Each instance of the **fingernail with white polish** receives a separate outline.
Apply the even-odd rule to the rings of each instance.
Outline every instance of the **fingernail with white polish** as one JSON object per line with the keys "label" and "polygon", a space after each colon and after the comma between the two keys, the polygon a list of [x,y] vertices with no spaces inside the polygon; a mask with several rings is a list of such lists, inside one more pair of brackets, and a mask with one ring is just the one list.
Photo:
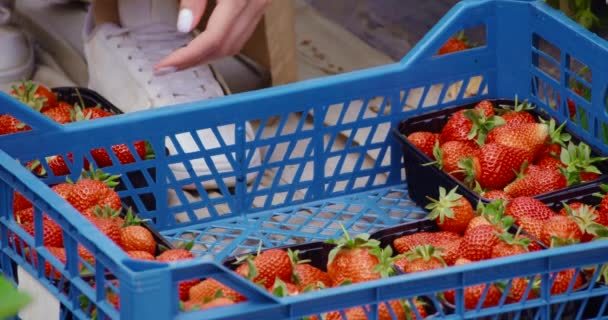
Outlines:
{"label": "fingernail with white polish", "polygon": [[193,14],[191,10],[189,9],[185,9],[185,8],[180,10],[178,17],[177,28],[179,32],[186,33],[191,32],[193,20]]}
{"label": "fingernail with white polish", "polygon": [[158,69],[157,68],[154,72],[154,73],[156,76],[160,76],[172,73],[178,70],[177,69],[176,67],[163,67]]}

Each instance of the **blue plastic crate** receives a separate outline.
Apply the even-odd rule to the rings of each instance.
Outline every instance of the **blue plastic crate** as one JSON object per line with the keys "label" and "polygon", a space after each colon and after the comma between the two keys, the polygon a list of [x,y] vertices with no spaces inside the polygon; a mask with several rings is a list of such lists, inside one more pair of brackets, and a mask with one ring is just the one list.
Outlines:
{"label": "blue plastic crate", "polygon": [[[571,99],[580,107],[568,126],[604,153],[608,148],[603,142],[608,122],[606,99],[608,43],[575,24],[561,13],[536,0],[466,0],[456,5],[402,61],[391,65],[212,100],[60,126],[1,94],[0,113],[10,113],[35,129],[0,138],[0,265],[3,273],[13,277],[12,261],[34,275],[62,302],[63,317],[90,318],[93,304],[99,317],[131,319],[300,319],[307,315],[371,304],[369,319],[376,318],[377,303],[399,298],[430,297],[440,317],[459,319],[503,315],[549,319],[595,317],[585,307],[590,299],[605,308],[607,288],[592,286],[555,296],[550,295],[551,275],[557,271],[607,263],[608,242],[597,242],[418,274],[406,275],[285,298],[275,298],[217,263],[226,257],[256,249],[260,241],[267,248],[339,237],[341,224],[354,234],[421,219],[427,214],[408,199],[399,143],[391,138],[389,130],[404,118],[484,98],[526,98],[561,121],[569,119],[566,99]],[[193,241],[200,259],[169,265],[133,261],[46,186],[66,179],[51,176],[41,181],[21,166],[25,161],[72,153],[75,160],[90,156],[89,150],[147,139],[155,150],[156,159],[105,168],[112,173],[141,172],[149,184],[136,188],[126,181],[121,196],[134,202],[142,218],[146,218],[171,241]],[[180,280],[214,277],[247,296],[248,303],[201,312],[179,313],[176,285]],[[498,307],[464,309],[463,288],[470,285],[541,275],[541,298],[521,303],[505,304],[503,299]],[[64,229],[67,264],[55,260],[42,245],[42,239],[28,237],[12,218],[11,197],[15,189],[35,203],[37,231],[44,211]],[[208,161],[219,154],[230,158],[232,170],[197,177],[189,167],[190,179],[177,180],[168,167],[179,162],[188,168],[192,160]],[[434,55],[447,39],[461,30],[480,27],[486,37],[481,47],[441,57]],[[205,149],[196,132],[207,128],[219,135],[218,127],[233,125],[237,143]],[[189,134],[197,140],[202,151],[169,156],[164,153],[166,140],[175,144],[177,134]],[[80,278],[76,247],[81,244],[95,254],[96,266],[87,266],[95,275],[95,288]],[[13,233],[21,237],[38,252],[39,264],[33,265],[10,244]],[[446,315],[436,294],[456,288],[455,313]],[[592,90],[590,102],[575,94],[569,87],[571,78]],[[105,288],[120,293],[120,312],[105,300]],[[42,261],[49,261],[61,275],[60,279],[46,278]],[[201,199],[188,198],[181,187],[195,183]],[[255,138],[249,141],[245,134],[245,121],[256,123]],[[156,201],[155,210],[148,210],[140,197],[152,193]],[[254,150],[264,155],[262,165],[250,166]],[[575,75],[581,65],[589,66],[593,78]],[[464,95],[467,87],[481,77],[473,96]],[[206,191],[201,184],[216,181],[218,191]],[[110,271],[120,282],[116,287],[103,276]],[[77,161],[72,165],[73,179],[83,166]],[[227,188],[223,179],[237,180],[235,188]],[[170,196],[183,204],[168,207]],[[81,308],[82,295],[93,303]],[[149,168],[156,168],[155,179],[148,174]],[[258,175],[249,185],[244,177]],[[305,146],[303,154],[295,152],[297,146]],[[356,161],[345,161],[347,156],[356,157]]]}

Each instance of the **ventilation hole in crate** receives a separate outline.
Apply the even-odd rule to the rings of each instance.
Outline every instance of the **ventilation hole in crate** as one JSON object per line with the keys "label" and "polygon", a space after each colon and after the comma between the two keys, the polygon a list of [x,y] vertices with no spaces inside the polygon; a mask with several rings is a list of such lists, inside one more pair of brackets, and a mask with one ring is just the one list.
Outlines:
{"label": "ventilation hole in crate", "polygon": [[334,124],[337,123],[336,119],[342,114],[343,114],[344,109],[348,108],[344,106],[345,104],[343,103],[339,103],[337,104],[331,105],[325,110],[327,110],[324,117],[324,123],[326,124],[330,123]]}
{"label": "ventilation hole in crate", "polygon": [[537,76],[533,76],[532,81],[532,94],[545,105],[557,110],[557,104],[558,98],[553,87],[547,84]]}
{"label": "ventilation hole in crate", "polygon": [[468,28],[460,31],[451,36],[448,41],[445,42],[435,55],[440,56],[465,51],[474,48],[484,47],[487,43],[486,34],[486,25],[479,25],[479,26]]}
{"label": "ventilation hole in crate", "polygon": [[434,107],[438,104],[441,93],[443,91],[444,85],[443,83],[438,83],[440,84],[435,84],[429,87],[423,102],[422,104],[422,108]]}
{"label": "ventilation hole in crate", "polygon": [[533,34],[533,46],[532,53],[533,65],[543,72],[547,75],[559,82],[560,80],[561,52],[559,48],[537,34]]}
{"label": "ventilation hole in crate", "polygon": [[386,115],[390,114],[391,110],[391,105],[390,100],[384,97],[380,96],[379,97],[375,97],[369,100],[367,105],[367,109],[363,116],[364,119],[377,117],[379,115]]}
{"label": "ventilation hole in crate", "polygon": [[418,109],[422,101],[422,98],[425,91],[426,87],[417,87],[419,88],[415,88],[408,90],[406,95],[405,100],[402,105],[403,109],[403,111],[415,109]]}

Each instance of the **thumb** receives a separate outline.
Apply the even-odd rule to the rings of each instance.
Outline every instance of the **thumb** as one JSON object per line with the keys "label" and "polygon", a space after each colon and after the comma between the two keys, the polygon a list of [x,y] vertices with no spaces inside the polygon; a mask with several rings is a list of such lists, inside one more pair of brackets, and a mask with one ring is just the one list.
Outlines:
{"label": "thumb", "polygon": [[191,32],[199,23],[205,11],[207,4],[207,0],[180,0],[180,9],[178,17],[177,26],[178,31],[185,33]]}

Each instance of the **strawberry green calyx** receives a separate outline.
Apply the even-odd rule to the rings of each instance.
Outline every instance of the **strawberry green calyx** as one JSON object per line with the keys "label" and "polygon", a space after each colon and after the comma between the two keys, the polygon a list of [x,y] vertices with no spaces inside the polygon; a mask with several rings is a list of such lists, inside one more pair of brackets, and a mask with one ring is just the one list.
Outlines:
{"label": "strawberry green calyx", "polygon": [[514,223],[513,217],[505,215],[505,207],[503,199],[497,199],[492,202],[485,204],[479,200],[476,210],[477,216],[482,216],[489,222],[493,225],[498,227],[502,230],[508,230]]}
{"label": "strawberry green calyx", "polygon": [[529,103],[527,99],[520,103],[518,101],[518,96],[516,96],[514,102],[514,106],[512,107],[508,105],[499,105],[499,108],[495,111],[500,115],[502,115],[513,112],[519,112],[530,111],[535,109],[535,106],[533,104]]}
{"label": "strawberry green calyx", "polygon": [[133,214],[132,208],[130,207],[129,206],[125,215],[123,227],[138,225],[140,225],[151,220],[148,219],[141,219]]}
{"label": "strawberry green calyx", "polygon": [[516,180],[518,180],[522,179],[526,176],[525,172],[529,165],[528,160],[525,160],[522,164],[522,165],[519,171],[514,170],[516,175]]}
{"label": "strawberry green calyx", "polygon": [[441,170],[443,170],[443,154],[444,154],[443,150],[440,146],[440,145],[439,141],[436,141],[433,150],[433,154],[435,161],[424,163],[423,166],[427,166],[434,165]]}
{"label": "strawberry green calyx", "polygon": [[296,270],[295,266],[299,264],[304,264],[312,262],[308,259],[302,260],[299,259],[299,250],[294,251],[290,249],[287,249],[287,253],[289,257],[292,267],[292,279],[293,283],[299,286],[301,285],[301,281],[300,276]]}
{"label": "strawberry green calyx", "polygon": [[101,181],[105,183],[108,187],[113,188],[117,186],[120,182],[118,180],[121,175],[111,175],[102,171],[100,168],[96,170],[91,166],[90,171],[83,170],[82,175],[81,173],[81,178],[85,179],[89,179]]}
{"label": "strawberry green calyx", "polygon": [[36,111],[40,112],[47,101],[47,97],[36,97],[36,93],[38,89],[38,85],[30,81],[22,81],[21,87],[11,86],[15,93],[12,95],[18,100],[27,105]]}
{"label": "strawberry green calyx", "polygon": [[279,297],[286,297],[290,295],[286,283],[279,278],[277,277],[275,280],[272,290],[273,295]]}
{"label": "strawberry green calyx", "polygon": [[464,174],[464,181],[463,181],[467,187],[472,188],[478,183],[475,177],[475,170],[474,161],[472,156],[462,158],[458,164],[458,166]]}
{"label": "strawberry green calyx", "polygon": [[153,148],[150,142],[148,141],[146,141],[144,142],[145,146],[145,156],[143,160],[148,160],[155,159],[155,153]]}
{"label": "strawberry green calyx", "polygon": [[444,266],[448,266],[447,265],[444,260],[439,253],[444,250],[441,248],[436,248],[433,246],[428,244],[416,246],[409,251],[403,255],[410,261],[421,259],[426,262],[427,262],[434,258],[440,261]]}
{"label": "strawberry green calyx", "polygon": [[378,258],[379,262],[372,271],[379,274],[382,278],[386,278],[392,276],[395,272],[394,265],[394,261],[402,257],[402,255],[398,255],[393,258],[393,251],[390,245],[383,249],[379,247],[372,248],[370,253]]}
{"label": "strawberry green calyx", "polygon": [[583,205],[578,208],[574,210],[567,204],[563,202],[563,207],[570,218],[576,223],[584,234],[586,233],[594,236],[595,239],[608,237],[608,228],[594,221],[598,217],[595,213],[595,209],[588,205]]}
{"label": "strawberry green calyx", "polygon": [[525,237],[519,237],[520,233],[521,233],[522,227],[520,226],[517,231],[515,235],[508,233],[509,232],[496,233],[497,237],[502,241],[510,245],[514,245],[519,246],[526,250],[527,251],[529,251],[529,246],[531,243],[530,239],[529,239]]}
{"label": "strawberry green calyx", "polygon": [[583,173],[594,173],[599,175],[603,174],[594,164],[598,162],[605,161],[608,157],[592,157],[591,154],[592,151],[589,145],[581,142],[577,145],[571,142],[570,142],[566,148],[562,148],[560,159],[565,166],[565,167],[560,168],[561,173],[566,177],[568,186],[574,185],[582,182],[581,175]]}
{"label": "strawberry green calyx", "polygon": [[452,208],[460,205],[459,201],[463,196],[455,192],[458,187],[453,188],[449,193],[446,193],[446,189],[440,186],[439,191],[439,199],[434,199],[430,197],[426,197],[431,201],[425,208],[431,210],[428,216],[429,219],[434,220],[439,218],[439,224],[443,224],[446,218],[454,219],[454,213]]}
{"label": "strawberry green calyx", "polygon": [[463,112],[465,117],[472,121],[473,124],[467,138],[471,140],[475,139],[476,143],[481,146],[485,144],[485,142],[487,135],[493,128],[505,125],[505,120],[501,117],[496,115],[486,118],[485,113],[474,109],[470,109]]}
{"label": "strawberry green calyx", "polygon": [[336,245],[336,247],[331,250],[328,257],[328,264],[332,262],[337,254],[343,249],[369,248],[370,249],[378,248],[380,244],[379,240],[370,239],[370,235],[363,233],[358,235],[354,238],[351,238],[349,234],[342,224],[341,228],[343,231],[343,235],[338,240],[334,239],[330,239],[325,242],[327,243]]}
{"label": "strawberry green calyx", "polygon": [[418,298],[410,298],[412,299],[404,300],[400,300],[401,303],[404,308],[405,312],[406,320],[413,320],[420,319],[424,318],[424,316],[420,314],[416,306],[419,306],[425,308],[428,304],[422,300]]}
{"label": "strawberry green calyx", "polygon": [[96,216],[101,218],[112,219],[116,218],[120,216],[122,210],[118,208],[118,210],[114,209],[108,205],[106,205],[102,207],[101,206],[97,206],[93,208],[93,212]]}
{"label": "strawberry green calyx", "polygon": [[548,144],[557,144],[563,147],[566,147],[566,142],[570,142],[572,137],[569,133],[564,133],[563,130],[566,124],[565,120],[560,126],[556,127],[556,122],[552,117],[549,121],[539,118],[540,123],[547,125],[549,129],[549,139]]}
{"label": "strawberry green calyx", "polygon": [[83,109],[79,104],[76,104],[70,111],[71,122],[75,122],[86,121],[91,119],[91,112],[86,115],[84,114]]}

